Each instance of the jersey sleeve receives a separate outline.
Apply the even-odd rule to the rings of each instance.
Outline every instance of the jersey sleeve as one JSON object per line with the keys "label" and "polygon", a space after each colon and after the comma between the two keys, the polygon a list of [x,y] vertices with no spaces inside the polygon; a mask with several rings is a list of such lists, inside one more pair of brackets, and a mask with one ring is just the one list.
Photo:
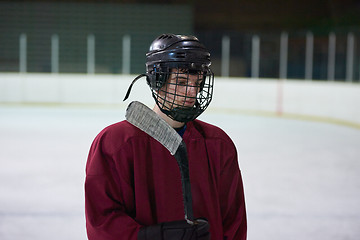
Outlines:
{"label": "jersey sleeve", "polygon": [[224,147],[223,151],[224,155],[221,167],[220,178],[220,203],[221,207],[222,217],[224,236],[224,240],[245,240],[247,233],[247,226],[246,211],[244,193],[242,178],[238,163],[238,161],[236,149],[232,142]]}
{"label": "jersey sleeve", "polygon": [[[86,224],[87,232],[89,240],[117,240],[121,239],[136,240],[138,232],[141,226],[134,219],[134,214],[131,204],[134,193],[130,181],[119,175],[114,166],[112,152],[104,149],[106,145],[103,134],[99,134],[95,139],[90,149],[88,157],[86,169],[85,190],[85,202]],[[117,151],[116,154],[119,158],[123,157],[121,151]]]}

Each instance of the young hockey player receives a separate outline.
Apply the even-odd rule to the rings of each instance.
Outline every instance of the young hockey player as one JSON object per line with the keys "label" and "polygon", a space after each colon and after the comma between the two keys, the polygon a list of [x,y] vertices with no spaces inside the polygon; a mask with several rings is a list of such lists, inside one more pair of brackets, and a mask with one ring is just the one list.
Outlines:
{"label": "young hockey player", "polygon": [[155,102],[154,111],[181,135],[187,149],[191,187],[194,222],[184,220],[184,205],[180,172],[176,160],[163,145],[144,132],[125,120],[107,127],[95,138],[90,150],[86,168],[85,197],[86,223],[88,238],[92,240],[236,240],[245,240],[247,232],[246,212],[241,174],[239,169],[236,149],[232,141],[224,131],[217,127],[196,119],[208,106],[212,100],[214,76],[210,68],[210,53],[199,41],[196,37],[170,34],[163,34],[154,40],[146,56],[146,74],[142,74],[133,81],[127,94],[127,98],[133,83],[141,77],[145,76]]}

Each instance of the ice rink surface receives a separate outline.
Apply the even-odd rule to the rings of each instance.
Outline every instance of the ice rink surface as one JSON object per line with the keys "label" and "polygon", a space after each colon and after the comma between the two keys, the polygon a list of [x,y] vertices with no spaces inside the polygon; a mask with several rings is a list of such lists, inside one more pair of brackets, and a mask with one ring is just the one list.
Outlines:
{"label": "ice rink surface", "polygon": [[[346,126],[274,117],[257,116],[220,112],[210,110],[202,115],[200,119],[219,126],[227,132],[236,144],[244,183],[248,218],[248,240],[305,240],[360,240],[360,130]],[[106,126],[124,119],[125,112],[124,108],[108,107],[15,106],[1,105],[0,110],[0,240],[79,240],[86,239],[84,209],[84,199],[83,186],[85,174],[85,165],[89,147],[96,134]]]}

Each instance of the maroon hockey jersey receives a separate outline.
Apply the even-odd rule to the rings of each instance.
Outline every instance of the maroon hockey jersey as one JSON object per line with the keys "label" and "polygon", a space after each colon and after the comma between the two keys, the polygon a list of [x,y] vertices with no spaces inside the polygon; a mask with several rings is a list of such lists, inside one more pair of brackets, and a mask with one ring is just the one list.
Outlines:
{"label": "maroon hockey jersey", "polygon": [[[91,147],[86,168],[85,195],[86,225],[89,240],[136,240],[139,228],[157,223],[184,219],[184,212],[180,172],[175,158],[157,141],[126,121],[122,121],[106,128],[96,137]],[[230,138],[219,128],[201,121],[197,120],[188,123],[183,138],[187,146],[189,161],[189,167],[193,201],[194,218],[204,217],[209,221],[212,240],[245,240],[247,228],[246,215],[242,181],[241,175],[238,165],[236,148]]]}

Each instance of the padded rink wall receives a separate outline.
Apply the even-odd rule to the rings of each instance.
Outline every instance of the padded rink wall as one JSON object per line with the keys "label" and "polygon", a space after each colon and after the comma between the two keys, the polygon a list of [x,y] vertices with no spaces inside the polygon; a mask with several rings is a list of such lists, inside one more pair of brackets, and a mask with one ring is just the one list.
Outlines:
{"label": "padded rink wall", "polygon": [[[227,78],[216,77],[213,101],[208,110],[232,112],[238,112],[277,115],[340,123],[360,128],[360,84],[339,82],[327,82],[296,80]],[[125,102],[122,101],[131,82],[135,76],[131,75],[106,75],[66,74],[33,74],[1,73],[0,78],[0,104],[57,104],[118,105],[124,107],[132,100],[139,100],[150,106],[154,104],[144,78],[138,80],[134,86],[129,99]]]}

